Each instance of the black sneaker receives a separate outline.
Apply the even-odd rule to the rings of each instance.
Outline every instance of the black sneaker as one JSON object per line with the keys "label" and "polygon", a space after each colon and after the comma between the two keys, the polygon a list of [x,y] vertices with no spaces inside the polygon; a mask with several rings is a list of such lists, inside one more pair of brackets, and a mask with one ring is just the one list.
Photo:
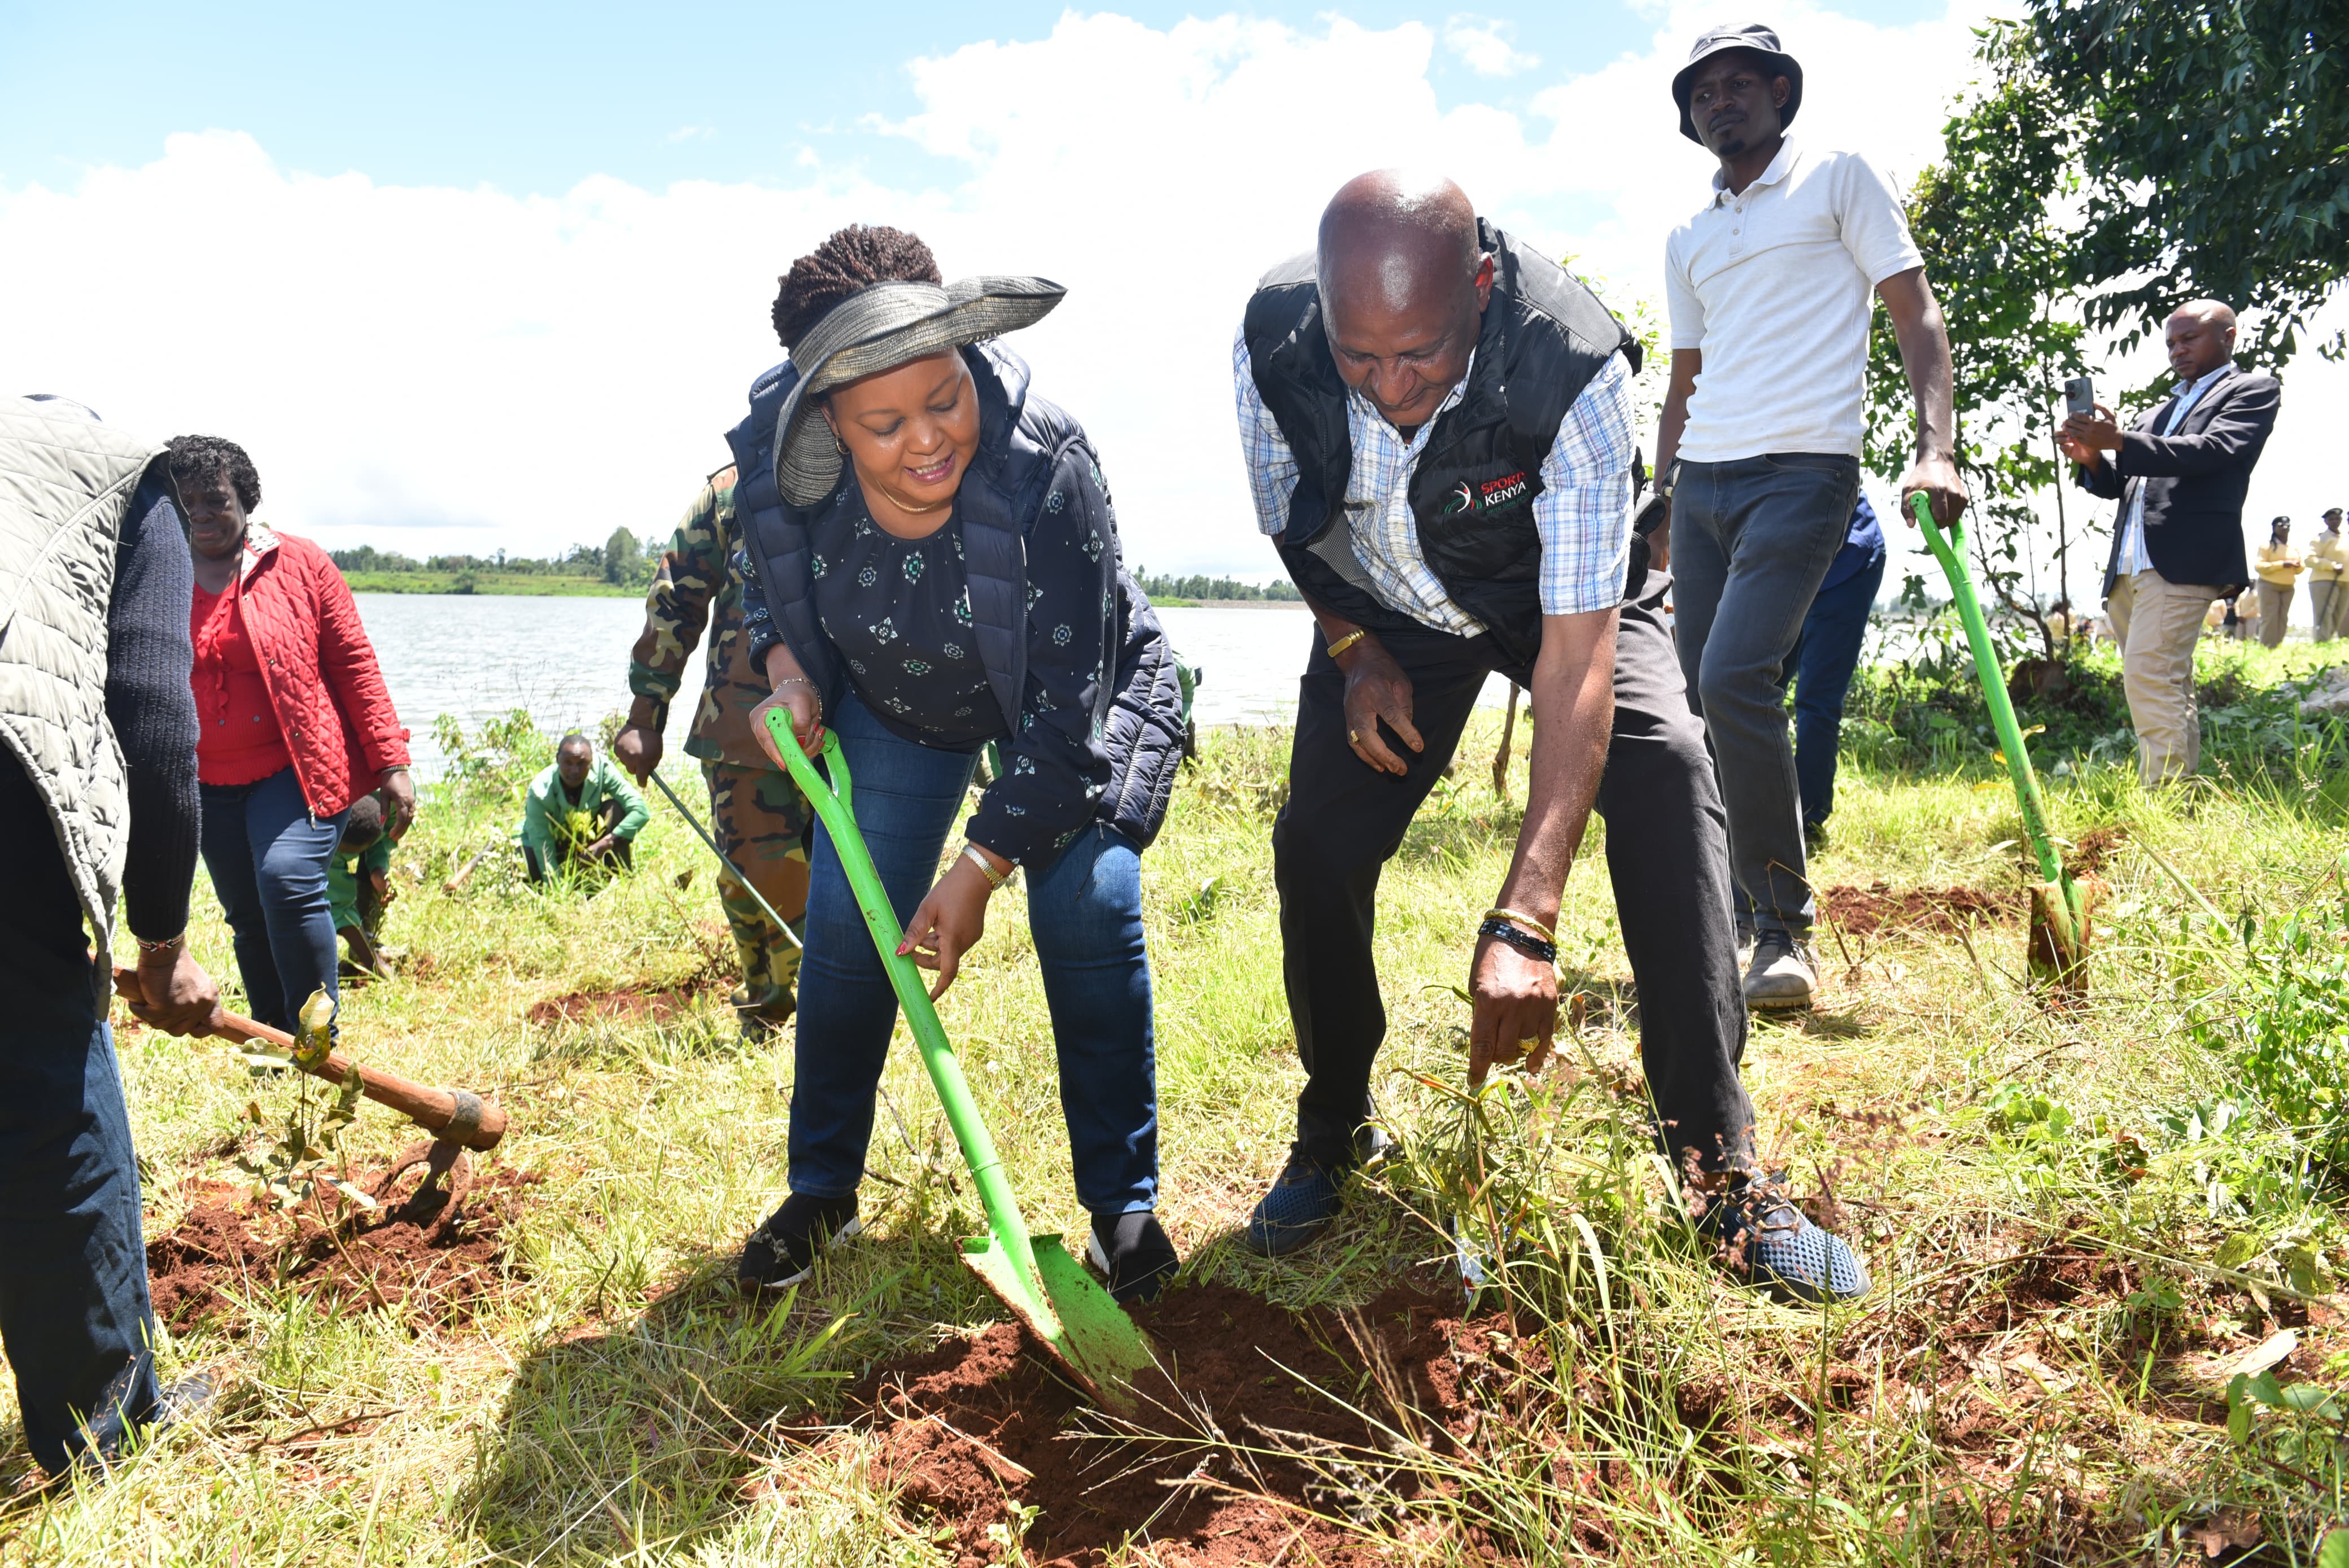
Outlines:
{"label": "black sneaker", "polygon": [[1104,1275],[1111,1295],[1123,1305],[1135,1305],[1155,1300],[1178,1270],[1179,1259],[1171,1239],[1150,1211],[1138,1211],[1093,1218],[1086,1253],[1089,1261]]}
{"label": "black sneaker", "polygon": [[738,1282],[745,1295],[787,1288],[809,1278],[822,1252],[848,1239],[861,1231],[855,1195],[829,1199],[794,1193],[750,1236],[738,1266]]}

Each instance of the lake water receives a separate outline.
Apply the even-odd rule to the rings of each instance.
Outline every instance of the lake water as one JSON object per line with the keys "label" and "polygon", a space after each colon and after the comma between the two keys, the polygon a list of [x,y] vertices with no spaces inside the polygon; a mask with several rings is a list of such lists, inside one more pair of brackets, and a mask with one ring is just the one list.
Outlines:
{"label": "lake water", "polygon": [[[528,708],[552,734],[574,727],[593,733],[603,716],[629,705],[626,676],[629,650],[643,628],[643,602],[629,597],[565,598],[362,593],[357,603],[401,718],[415,734],[411,745],[420,776],[437,777],[442,759],[429,733],[436,715],[455,714],[470,728],[518,707]],[[1163,610],[1159,612],[1182,659],[1206,671],[1194,712],[1203,726],[1279,722],[1290,717],[1314,628],[1301,605]],[[693,705],[682,699],[673,707],[667,749],[678,757]],[[1506,684],[1494,677],[1482,700],[1496,707],[1506,695]],[[688,689],[698,691],[698,658]]]}

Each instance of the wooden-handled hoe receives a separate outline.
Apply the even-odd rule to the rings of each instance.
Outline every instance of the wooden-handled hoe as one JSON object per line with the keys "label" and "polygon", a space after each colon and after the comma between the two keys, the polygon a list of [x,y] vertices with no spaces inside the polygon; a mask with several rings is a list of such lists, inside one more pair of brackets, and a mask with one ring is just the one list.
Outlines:
{"label": "wooden-handled hoe", "polygon": [[773,711],[765,721],[789,769],[825,824],[975,1182],[988,1224],[988,1234],[964,1242],[963,1261],[1106,1408],[1126,1415],[1135,1407],[1132,1379],[1155,1361],[1149,1343],[1108,1292],[1051,1236],[1030,1236],[987,1128],[916,966],[899,952],[902,930],[854,818],[850,773],[836,736],[827,730],[821,751],[830,778],[821,775],[798,744],[788,712]]}
{"label": "wooden-handled hoe", "polygon": [[[432,1137],[402,1149],[376,1189],[378,1197],[389,1192],[400,1177],[421,1165],[426,1173],[411,1202],[446,1178],[450,1202],[460,1200],[471,1179],[467,1150],[486,1151],[497,1146],[509,1124],[504,1109],[461,1088],[430,1088],[388,1071],[356,1063],[338,1050],[308,1051],[295,1037],[274,1027],[227,1012],[217,1006],[202,1033],[237,1044],[259,1043],[272,1047],[300,1069],[340,1087],[356,1071],[363,1096],[404,1115]],[[144,1003],[137,971],[118,965],[113,973],[116,992],[128,1000]]]}
{"label": "wooden-handled hoe", "polygon": [[1928,499],[1921,493],[1912,498],[1912,511],[1928,545],[1949,581],[1983,694],[2017,799],[2025,830],[2043,880],[2029,886],[2031,914],[2027,963],[2031,976],[2071,995],[2085,992],[2094,907],[2105,885],[2095,877],[2075,878],[2063,866],[2051,833],[2047,810],[2031,764],[1966,562],[1962,524],[1953,521],[1945,532],[1933,519]]}

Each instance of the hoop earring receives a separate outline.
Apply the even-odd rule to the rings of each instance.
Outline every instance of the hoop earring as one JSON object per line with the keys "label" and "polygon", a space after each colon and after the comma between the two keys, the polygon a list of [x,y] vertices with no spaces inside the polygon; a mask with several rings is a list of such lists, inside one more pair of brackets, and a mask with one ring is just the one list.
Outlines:
{"label": "hoop earring", "polygon": [[837,431],[833,430],[831,434],[834,443],[836,455],[844,459],[847,455],[847,450]]}

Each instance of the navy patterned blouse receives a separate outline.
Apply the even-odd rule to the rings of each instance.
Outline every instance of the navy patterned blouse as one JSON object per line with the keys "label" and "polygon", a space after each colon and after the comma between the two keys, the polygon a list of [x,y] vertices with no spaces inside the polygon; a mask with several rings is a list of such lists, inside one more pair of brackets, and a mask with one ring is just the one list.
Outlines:
{"label": "navy patterned blouse", "polygon": [[851,483],[837,490],[811,529],[813,600],[821,625],[846,664],[856,696],[894,734],[923,745],[969,753],[1009,729],[975,650],[961,523],[956,517],[925,538],[912,541],[893,535],[874,523],[859,487]]}
{"label": "navy patterned blouse", "polygon": [[[968,839],[1016,863],[1047,864],[1098,812],[1112,772],[1094,708],[1127,634],[1115,517],[1103,476],[1089,449],[1079,446],[1064,452],[1026,538],[1028,659],[1019,715],[1005,716],[994,702],[973,645],[953,635],[969,615],[965,563],[953,546],[962,536],[958,518],[925,541],[896,541],[873,524],[854,475],[847,472],[810,533],[811,553],[824,562],[812,589],[821,624],[845,660],[862,660],[864,671],[849,670],[858,696],[895,731],[919,743],[966,751],[1001,735],[1006,772],[988,787],[965,827]],[[734,557],[744,581],[744,628],[758,664],[780,637],[750,550]],[[866,654],[897,651],[894,671]],[[905,566],[917,550],[924,564],[910,575]],[[905,668],[909,658],[931,666],[918,674]],[[964,661],[947,652],[949,643],[971,655]],[[877,632],[885,615],[894,637]],[[858,521],[875,537],[857,533]]]}

